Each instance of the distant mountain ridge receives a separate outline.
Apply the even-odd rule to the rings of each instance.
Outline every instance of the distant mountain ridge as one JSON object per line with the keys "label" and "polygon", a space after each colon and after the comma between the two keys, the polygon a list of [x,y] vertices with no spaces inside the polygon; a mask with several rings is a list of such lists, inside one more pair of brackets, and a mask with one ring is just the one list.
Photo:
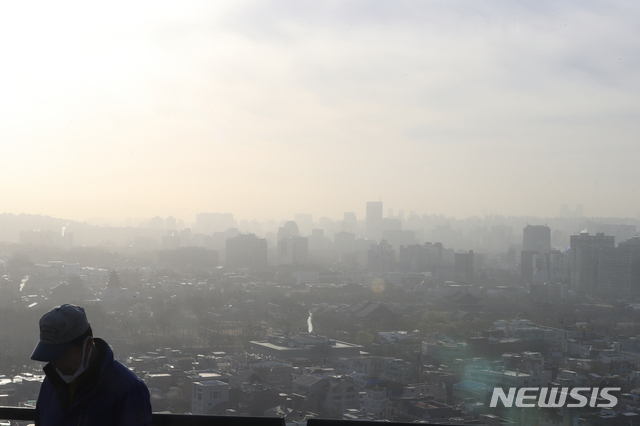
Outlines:
{"label": "distant mountain ridge", "polygon": [[63,228],[72,228],[91,227],[88,224],[70,220],[48,216],[20,213],[22,214],[2,213],[0,216],[0,241],[11,242],[19,242],[19,237],[20,231],[42,230],[43,231],[59,231],[62,233]]}
{"label": "distant mountain ridge", "polygon": [[142,228],[103,227],[77,221],[34,214],[22,214],[2,213],[0,217],[0,242],[13,243],[20,243],[20,232],[37,230],[64,233],[71,233],[73,237],[73,245],[110,245],[119,246],[133,244],[136,240],[147,239],[158,241],[166,232],[162,230]]}

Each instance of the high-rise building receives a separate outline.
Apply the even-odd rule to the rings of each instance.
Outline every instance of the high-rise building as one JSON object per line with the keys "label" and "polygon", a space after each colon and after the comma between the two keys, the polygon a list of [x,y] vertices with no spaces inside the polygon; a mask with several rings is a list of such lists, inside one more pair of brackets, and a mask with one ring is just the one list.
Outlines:
{"label": "high-rise building", "polygon": [[539,253],[536,251],[526,250],[522,250],[520,256],[520,269],[522,282],[530,284],[534,282],[534,276],[536,268],[536,265],[539,259]]}
{"label": "high-rise building", "polygon": [[165,250],[173,250],[177,249],[181,247],[180,235],[176,232],[171,232],[170,234],[162,237],[162,249]]}
{"label": "high-rise building", "polygon": [[470,285],[474,283],[474,258],[473,251],[471,250],[467,253],[455,253],[454,268],[455,279],[458,284],[463,283]]}
{"label": "high-rise building", "polygon": [[565,283],[567,279],[567,275],[566,254],[556,249],[546,253],[540,253],[528,251],[523,251],[521,255],[522,263],[521,269],[523,277],[532,277],[531,281],[525,281],[530,284],[551,284],[555,285]]}
{"label": "high-rise building", "polygon": [[150,219],[149,222],[149,228],[156,229],[164,229],[165,225],[165,220],[158,216],[155,217]]}
{"label": "high-rise building", "polygon": [[534,283],[534,278],[535,270],[543,268],[548,271],[548,266],[541,266],[546,264],[547,255],[551,250],[551,231],[549,227],[545,225],[527,225],[523,230],[523,246],[521,254],[521,261],[520,265],[521,271],[521,278],[524,283]]}
{"label": "high-rise building", "polygon": [[385,230],[389,230],[398,231],[402,230],[402,222],[400,219],[387,217],[382,219],[382,224],[381,226],[383,234]]}
{"label": "high-rise building", "polygon": [[237,227],[237,222],[234,218],[233,214],[229,213],[200,213],[196,215],[196,226],[197,232],[205,234],[212,234],[210,233],[225,231],[230,228]]}
{"label": "high-rise building", "polygon": [[278,241],[278,259],[280,265],[306,265],[308,262],[308,237],[301,237],[288,237]]}
{"label": "high-rise building", "polygon": [[314,253],[314,255],[318,255],[318,252],[322,252],[332,249],[333,245],[329,238],[324,235],[324,229],[312,229],[311,234],[308,238],[308,247],[310,252]]}
{"label": "high-rise building", "polygon": [[366,203],[366,230],[367,238],[378,240],[381,238],[382,234],[383,210],[383,205],[382,201],[372,201]]}
{"label": "high-rise building", "polygon": [[411,245],[418,244],[418,241],[415,235],[415,231],[411,230],[384,230],[382,234],[382,238],[388,242],[394,249],[398,254],[401,246],[407,246]]}
{"label": "high-rise building", "polygon": [[513,227],[506,225],[496,225],[492,227],[489,236],[489,240],[488,249],[498,252],[507,252],[509,248],[513,242]]}
{"label": "high-rise building", "polygon": [[603,295],[619,297],[635,297],[640,290],[640,238],[635,237],[624,242],[619,243],[618,247],[608,247],[600,249],[598,261],[598,280],[597,289],[599,294]]}
{"label": "high-rise building", "polygon": [[247,268],[254,270],[264,270],[267,266],[267,239],[256,238],[255,234],[241,234],[226,240],[226,267],[230,269]]}
{"label": "high-rise building", "polygon": [[358,225],[356,216],[354,212],[345,212],[343,216],[342,227],[342,231],[345,232],[356,234]]}
{"label": "high-rise building", "polygon": [[413,272],[426,272],[432,270],[433,257],[434,259],[435,255],[433,252],[433,245],[429,243],[423,244],[425,245],[416,244],[404,246],[400,246],[399,251],[399,262],[402,269]]}
{"label": "high-rise building", "polygon": [[527,225],[523,230],[523,250],[530,251],[536,251],[539,253],[545,253],[551,251],[551,229],[545,225]]}
{"label": "high-rise building", "polygon": [[165,219],[165,229],[170,231],[179,229],[178,228],[177,223],[177,219],[171,216],[170,216]]}
{"label": "high-rise building", "polygon": [[313,214],[295,214],[294,219],[299,229],[300,235],[307,236],[311,234],[313,227]]}
{"label": "high-rise building", "polygon": [[277,235],[277,242],[287,238],[294,237],[299,237],[300,235],[297,223],[294,221],[288,221],[281,227],[279,227]]}
{"label": "high-rise building", "polygon": [[352,253],[356,251],[356,237],[355,233],[343,232],[339,232],[334,235],[334,244],[335,248],[339,255],[342,255],[348,253]]}
{"label": "high-rise building", "polygon": [[386,240],[382,240],[379,244],[371,244],[369,249],[367,252],[367,262],[368,268],[372,271],[380,273],[387,273],[393,271],[395,260],[395,252],[390,244],[388,244]]}
{"label": "high-rise building", "polygon": [[553,250],[549,253],[548,270],[548,282],[552,284],[566,283],[568,277],[568,273],[567,254],[558,250]]}
{"label": "high-rise building", "polygon": [[614,236],[616,241],[624,242],[634,237],[637,232],[636,225],[630,224],[610,224],[592,221],[585,221],[580,224],[580,229],[584,229],[594,234],[601,233],[610,236]]}
{"label": "high-rise building", "polygon": [[597,292],[599,279],[598,276],[598,263],[601,249],[615,248],[615,236],[607,236],[603,233],[599,233],[592,235],[585,231],[577,235],[570,236],[569,263],[569,275],[571,288],[576,291],[591,293]]}

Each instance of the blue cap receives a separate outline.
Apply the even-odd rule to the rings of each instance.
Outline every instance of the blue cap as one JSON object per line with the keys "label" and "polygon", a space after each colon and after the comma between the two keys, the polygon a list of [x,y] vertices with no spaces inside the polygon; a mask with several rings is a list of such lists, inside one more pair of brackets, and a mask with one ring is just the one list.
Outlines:
{"label": "blue cap", "polygon": [[39,323],[40,331],[40,341],[36,346],[31,356],[31,359],[44,362],[52,362],[62,357],[73,340],[82,335],[89,329],[89,324],[84,309],[79,306],[68,304],[64,304],[49,311],[41,318]]}

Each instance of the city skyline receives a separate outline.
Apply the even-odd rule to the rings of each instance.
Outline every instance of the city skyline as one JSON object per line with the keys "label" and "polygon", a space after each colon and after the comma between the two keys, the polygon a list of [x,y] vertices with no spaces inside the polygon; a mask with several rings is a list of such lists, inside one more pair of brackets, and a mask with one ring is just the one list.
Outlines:
{"label": "city skyline", "polygon": [[[67,217],[61,217],[48,214],[35,214],[27,212],[0,212],[0,215],[5,215],[48,218],[58,221],[71,221],[96,226],[102,226],[156,228],[174,230],[198,226],[199,216],[206,216],[217,215],[226,218],[219,223],[217,229],[222,230],[236,227],[242,223],[248,224],[255,223],[272,226],[282,225],[288,222],[299,223],[301,219],[306,227],[319,224],[326,221],[334,223],[355,221],[352,226],[358,225],[362,227],[362,232],[366,234],[372,232],[366,228],[372,224],[367,224],[367,206],[372,202],[368,201],[354,211],[345,211],[333,217],[317,215],[313,212],[290,212],[281,217],[240,217],[236,213],[228,211],[222,212],[197,212],[191,217],[181,217],[171,214],[164,216],[151,212],[151,216],[141,217],[120,216],[110,219],[97,217],[80,220]],[[492,214],[474,215],[462,217],[450,216],[433,212],[423,212],[389,207],[382,201],[374,201],[375,204],[381,204],[383,210],[380,217],[376,216],[375,222],[390,219],[398,219],[402,223],[414,219],[437,218],[438,222],[462,222],[478,220],[499,223],[514,220],[518,221],[531,220],[531,224],[543,225],[546,220],[560,220],[564,219],[579,220],[602,220],[623,223],[631,221],[640,221],[640,213],[634,217],[601,217],[585,214],[581,204],[574,206],[563,204],[558,208],[556,213],[548,216],[537,216],[532,214],[516,215],[506,215],[496,211]]]}
{"label": "city skyline", "polygon": [[1,150],[0,175],[3,183],[0,211],[48,215],[82,221],[98,218],[111,222],[130,217],[173,216],[188,222],[201,212],[234,212],[238,218],[264,220],[289,217],[297,212],[313,212],[315,217],[340,218],[345,210],[363,218],[365,201],[383,199],[386,208],[455,217],[497,215],[555,217],[561,204],[582,204],[590,217],[637,217],[636,197],[640,97],[637,25],[640,6],[630,3],[517,3],[502,1],[482,5],[463,1],[442,3],[382,2],[246,2],[227,4],[194,1],[186,3],[110,3],[109,7],[70,2],[4,4],[0,10],[0,41],[6,65],[0,72]]}

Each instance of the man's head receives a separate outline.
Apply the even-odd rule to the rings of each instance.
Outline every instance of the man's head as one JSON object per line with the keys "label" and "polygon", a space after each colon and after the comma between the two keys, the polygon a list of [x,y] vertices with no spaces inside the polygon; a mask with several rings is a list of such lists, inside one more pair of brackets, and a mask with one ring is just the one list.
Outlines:
{"label": "man's head", "polygon": [[83,308],[75,305],[65,304],[48,311],[40,320],[40,339],[31,356],[31,359],[46,362],[51,362],[58,361],[77,346],[82,351],[88,337],[92,336],[92,332]]}

